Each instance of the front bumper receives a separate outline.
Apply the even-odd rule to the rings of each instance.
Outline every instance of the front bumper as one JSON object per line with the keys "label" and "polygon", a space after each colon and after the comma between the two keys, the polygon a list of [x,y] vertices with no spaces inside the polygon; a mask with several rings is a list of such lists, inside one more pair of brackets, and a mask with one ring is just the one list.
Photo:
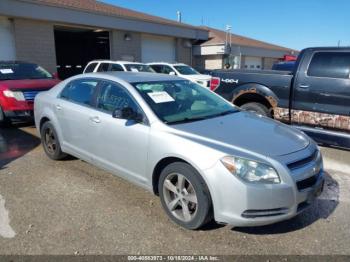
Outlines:
{"label": "front bumper", "polygon": [[[278,170],[279,174],[283,178],[281,184],[252,184],[243,182],[227,171],[219,161],[215,166],[205,171],[205,178],[210,191],[213,203],[215,220],[219,223],[229,224],[237,227],[248,226],[260,226],[274,223],[292,218],[309,207],[316,198],[322,192],[324,183],[324,175],[322,170],[316,175],[312,185],[303,189],[298,188],[297,183],[299,174],[296,176],[286,168]],[[305,172],[311,167],[306,167],[302,170]]]}
{"label": "front bumper", "polygon": [[33,110],[29,110],[31,109],[27,110],[20,110],[8,111],[4,111],[5,118],[6,117],[12,119],[22,119],[33,120],[34,118]]}

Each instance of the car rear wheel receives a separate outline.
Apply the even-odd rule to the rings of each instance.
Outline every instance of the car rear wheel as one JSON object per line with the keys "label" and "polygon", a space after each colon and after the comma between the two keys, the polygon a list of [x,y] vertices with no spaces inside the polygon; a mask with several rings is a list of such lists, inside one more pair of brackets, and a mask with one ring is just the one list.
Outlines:
{"label": "car rear wheel", "polygon": [[66,157],[67,156],[66,154],[62,152],[59,140],[56,132],[51,122],[49,121],[44,123],[41,129],[41,139],[43,146],[44,150],[48,157],[54,160],[60,160]]}
{"label": "car rear wheel", "polygon": [[11,122],[10,121],[8,118],[7,119],[1,107],[0,108],[0,127],[5,127],[9,126]]}
{"label": "car rear wheel", "polygon": [[265,116],[267,117],[271,117],[271,113],[269,109],[264,105],[260,103],[252,102],[250,103],[243,104],[240,108],[246,111],[253,112],[259,115]]}
{"label": "car rear wheel", "polygon": [[161,173],[158,188],[162,205],[169,217],[177,224],[188,229],[198,229],[207,223],[212,219],[211,202],[209,191],[205,183],[198,173],[193,167],[186,163],[178,162],[168,165]]}

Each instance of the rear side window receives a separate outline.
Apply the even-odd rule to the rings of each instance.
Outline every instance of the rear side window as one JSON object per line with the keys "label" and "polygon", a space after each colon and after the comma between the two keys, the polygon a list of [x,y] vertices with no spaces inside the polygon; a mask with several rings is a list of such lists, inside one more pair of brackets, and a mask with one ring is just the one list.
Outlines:
{"label": "rear side window", "polygon": [[109,65],[111,64],[107,63],[101,63],[98,68],[97,71],[100,72],[105,72],[109,71]]}
{"label": "rear side window", "polygon": [[350,53],[340,52],[319,52],[315,53],[311,61],[307,74],[308,76],[321,77],[336,78],[349,79],[350,71]]}
{"label": "rear side window", "polygon": [[88,65],[85,70],[84,73],[89,73],[93,72],[97,64],[98,63],[92,63]]}
{"label": "rear side window", "polygon": [[60,97],[67,100],[77,103],[91,106],[93,105],[94,93],[98,84],[97,80],[84,79],[82,80],[77,80],[70,83],[65,87],[61,93]]}
{"label": "rear side window", "polygon": [[109,71],[124,71],[124,70],[121,65],[117,64],[111,64],[111,67]]}

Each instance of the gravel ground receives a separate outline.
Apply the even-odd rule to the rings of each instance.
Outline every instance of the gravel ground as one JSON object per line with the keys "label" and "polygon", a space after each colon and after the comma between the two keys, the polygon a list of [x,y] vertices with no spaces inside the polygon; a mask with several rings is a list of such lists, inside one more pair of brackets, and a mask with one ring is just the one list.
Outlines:
{"label": "gravel ground", "polygon": [[73,159],[57,162],[48,159],[45,155],[33,127],[21,127],[9,129],[0,129],[0,254],[109,254],[214,254],[218,255],[231,254],[241,255],[264,254],[294,255],[309,254],[350,254],[350,151],[322,148],[327,173],[325,190],[321,196],[309,210],[291,220],[268,226],[252,228],[240,228],[211,224],[202,230],[196,231],[188,231],[177,226],[170,221],[162,210],[158,197],[121,179],[80,160]]}

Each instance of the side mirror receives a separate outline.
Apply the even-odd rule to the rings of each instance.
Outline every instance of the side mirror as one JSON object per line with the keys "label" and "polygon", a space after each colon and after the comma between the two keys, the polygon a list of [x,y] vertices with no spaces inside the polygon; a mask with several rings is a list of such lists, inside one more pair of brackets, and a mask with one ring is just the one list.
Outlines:
{"label": "side mirror", "polygon": [[136,112],[130,107],[124,107],[126,108],[118,109],[114,110],[112,114],[112,116],[113,118],[129,120],[134,120],[134,121],[139,123],[143,122],[143,116],[140,114]]}
{"label": "side mirror", "polygon": [[176,73],[172,71],[168,73],[170,74],[169,75],[175,76],[176,74]]}

